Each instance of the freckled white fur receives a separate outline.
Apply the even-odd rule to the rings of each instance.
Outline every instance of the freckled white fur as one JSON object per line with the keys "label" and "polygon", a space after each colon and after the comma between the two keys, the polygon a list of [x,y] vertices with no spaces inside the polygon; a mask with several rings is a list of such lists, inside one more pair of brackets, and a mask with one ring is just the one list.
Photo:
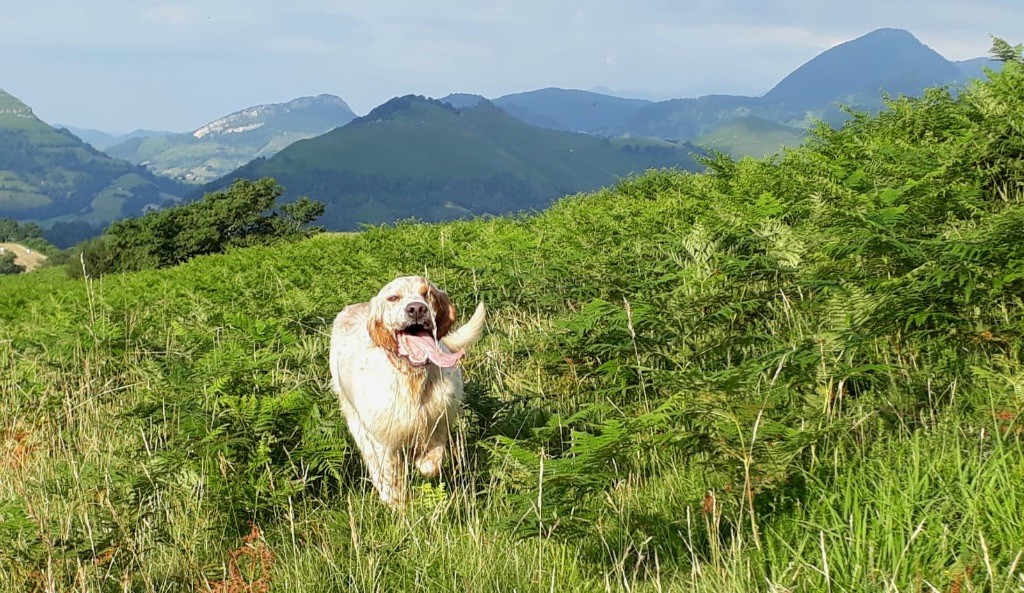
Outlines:
{"label": "freckled white fur", "polygon": [[[459,368],[444,369],[430,363],[422,367],[415,367],[389,356],[386,350],[372,341],[368,328],[371,318],[382,321],[389,331],[403,327],[405,306],[411,302],[424,301],[419,289],[428,281],[418,277],[404,277],[388,283],[372,301],[348,306],[336,317],[332,329],[330,357],[332,388],[337,394],[350,431],[366,465],[369,476],[383,501],[394,507],[402,506],[405,498],[407,461],[411,459],[423,476],[434,477],[439,473],[451,425],[460,410],[463,394],[463,381]],[[479,340],[483,330],[485,313],[482,303],[468,324],[449,334],[450,339],[441,339],[440,349],[448,352],[467,347]],[[387,300],[391,295],[401,295],[393,302]]]}

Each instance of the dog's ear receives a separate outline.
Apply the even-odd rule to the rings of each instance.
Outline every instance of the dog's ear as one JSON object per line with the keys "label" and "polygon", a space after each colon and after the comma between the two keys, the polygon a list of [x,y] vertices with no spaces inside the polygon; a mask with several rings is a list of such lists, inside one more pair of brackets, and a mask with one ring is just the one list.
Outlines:
{"label": "dog's ear", "polygon": [[457,315],[456,307],[451,302],[446,292],[437,288],[432,286],[430,292],[432,303],[435,313],[435,326],[437,330],[436,337],[439,339],[447,334],[453,328]]}
{"label": "dog's ear", "polygon": [[367,327],[371,340],[374,344],[396,355],[398,354],[398,343],[394,333],[387,328],[383,321],[381,309],[371,304],[370,310],[370,314]]}

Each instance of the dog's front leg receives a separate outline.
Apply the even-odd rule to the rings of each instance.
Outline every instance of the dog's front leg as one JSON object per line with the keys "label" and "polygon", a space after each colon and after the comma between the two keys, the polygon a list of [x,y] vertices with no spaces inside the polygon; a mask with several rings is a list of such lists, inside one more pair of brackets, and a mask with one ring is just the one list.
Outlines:
{"label": "dog's front leg", "polygon": [[362,423],[354,413],[348,417],[348,425],[363,459],[370,478],[382,501],[394,508],[400,508],[405,503],[405,464],[400,451],[387,447],[376,438]]}
{"label": "dog's front leg", "polygon": [[373,459],[366,458],[367,466],[371,480],[383,502],[394,508],[400,508],[404,506],[406,497],[405,487],[407,479],[405,472],[406,465],[400,451],[385,449],[381,444],[379,455],[373,455]]}

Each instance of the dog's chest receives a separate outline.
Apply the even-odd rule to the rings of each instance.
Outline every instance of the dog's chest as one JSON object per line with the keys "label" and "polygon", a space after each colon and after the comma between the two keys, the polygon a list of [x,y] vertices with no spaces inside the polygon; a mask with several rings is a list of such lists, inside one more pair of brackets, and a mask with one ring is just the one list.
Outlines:
{"label": "dog's chest", "polygon": [[366,425],[381,441],[397,445],[415,446],[426,441],[438,430],[447,431],[449,421],[457,412],[462,392],[462,378],[458,369],[444,370],[432,366],[409,373],[400,372],[382,355],[369,357],[351,377],[351,383],[346,391],[352,406],[356,409]]}
{"label": "dog's chest", "polygon": [[461,382],[457,373],[446,373],[434,368],[430,368],[417,377],[400,374],[395,375],[397,397],[383,419],[390,424],[392,431],[401,431],[402,440],[421,441],[440,426],[446,429],[449,415],[453,413],[459,402],[455,395],[461,392]]}

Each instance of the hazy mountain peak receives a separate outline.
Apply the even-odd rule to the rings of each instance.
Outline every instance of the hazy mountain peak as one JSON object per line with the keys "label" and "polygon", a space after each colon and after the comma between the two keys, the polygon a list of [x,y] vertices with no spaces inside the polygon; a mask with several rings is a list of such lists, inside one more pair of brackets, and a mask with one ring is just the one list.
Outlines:
{"label": "hazy mountain peak", "polygon": [[518,119],[536,126],[568,131],[580,131],[594,133],[603,133],[618,123],[627,119],[641,109],[649,105],[650,101],[639,99],[629,99],[583,90],[549,87],[531,91],[506,95],[493,100],[494,104]]}
{"label": "hazy mountain peak", "polygon": [[477,94],[461,93],[453,93],[439,99],[440,101],[449,105],[457,109],[463,109],[475,107],[481,103],[488,100],[482,96]]}
{"label": "hazy mountain peak", "polygon": [[332,106],[350,110],[349,105],[341,98],[337,96],[329,94],[317,94],[319,95],[301,97],[291,100],[280,105],[286,110],[295,109],[305,109],[317,106]]}
{"label": "hazy mountain peak", "polygon": [[8,93],[0,88],[0,115],[6,115],[29,118],[35,118],[32,109],[16,97]]}
{"label": "hazy mountain peak", "polygon": [[191,132],[164,136],[130,139],[108,149],[108,154],[145,166],[166,176],[191,182],[205,182],[220,176],[255,158],[270,156],[294,142],[314,137],[351,122],[355,115],[344,100],[334,95],[322,94],[297,98],[283,103],[255,105],[221,117]]}
{"label": "hazy mountain peak", "polygon": [[456,108],[451,105],[440,100],[428,98],[424,96],[410,94],[405,96],[395,97],[374,108],[366,115],[355,119],[352,123],[367,123],[376,121],[393,119],[397,116],[418,107],[434,108],[453,113],[457,112]]}
{"label": "hazy mountain peak", "polygon": [[342,99],[336,96],[327,94],[322,94],[317,96],[303,97],[283,103],[257,105],[240,110],[213,121],[192,132],[193,137],[199,139],[209,135],[235,134],[258,129],[266,125],[268,119],[300,110],[308,110],[322,107],[331,108],[350,113],[351,109]]}
{"label": "hazy mountain peak", "polygon": [[870,40],[880,40],[899,41],[915,43],[921,43],[911,32],[904,29],[888,27],[883,27],[871,31],[859,37],[844,43],[851,43],[862,42]]}
{"label": "hazy mountain peak", "polygon": [[815,57],[791,73],[764,95],[764,99],[792,106],[816,106],[860,96],[869,102],[880,100],[882,88],[890,94],[915,93],[924,87],[945,84],[958,80],[961,75],[959,69],[906,30],[886,28],[872,31],[860,37],[835,46]]}

